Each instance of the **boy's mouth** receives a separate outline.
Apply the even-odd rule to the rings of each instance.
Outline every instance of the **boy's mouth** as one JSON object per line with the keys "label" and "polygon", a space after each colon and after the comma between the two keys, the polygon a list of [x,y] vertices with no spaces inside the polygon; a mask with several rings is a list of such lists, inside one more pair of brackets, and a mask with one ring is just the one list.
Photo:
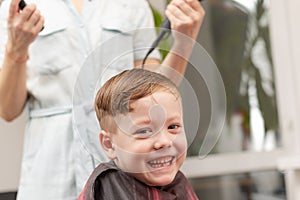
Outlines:
{"label": "boy's mouth", "polygon": [[166,167],[171,165],[175,157],[173,156],[167,156],[165,157],[159,158],[148,162],[149,165],[153,168],[159,168]]}

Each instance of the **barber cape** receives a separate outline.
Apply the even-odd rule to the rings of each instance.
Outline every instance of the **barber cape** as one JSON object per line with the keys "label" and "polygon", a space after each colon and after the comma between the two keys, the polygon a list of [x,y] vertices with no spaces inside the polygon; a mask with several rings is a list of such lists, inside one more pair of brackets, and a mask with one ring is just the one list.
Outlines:
{"label": "barber cape", "polygon": [[77,200],[145,200],[198,200],[198,199],[192,188],[183,173],[179,171],[176,175],[172,183],[168,185],[161,187],[155,187],[149,186],[139,181],[133,177],[127,174],[122,171],[112,162],[104,163],[100,164],[93,172],[89,178],[87,182],[83,191]]}

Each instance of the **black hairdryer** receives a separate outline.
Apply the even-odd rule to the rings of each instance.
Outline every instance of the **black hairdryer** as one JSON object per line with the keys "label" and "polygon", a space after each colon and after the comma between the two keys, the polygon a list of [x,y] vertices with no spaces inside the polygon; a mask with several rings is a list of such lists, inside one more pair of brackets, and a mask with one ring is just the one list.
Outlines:
{"label": "black hairdryer", "polygon": [[[144,68],[144,65],[148,57],[157,46],[158,46],[159,42],[169,35],[171,31],[171,24],[168,18],[165,18],[165,19],[162,23],[160,27],[161,30],[160,31],[157,37],[154,42],[153,42],[144,59],[143,60],[142,64],[142,68]],[[200,0],[198,1],[203,1],[201,0]]]}
{"label": "black hairdryer", "polygon": [[26,3],[24,0],[20,0],[19,5],[19,9],[22,10],[24,9],[27,4]]}

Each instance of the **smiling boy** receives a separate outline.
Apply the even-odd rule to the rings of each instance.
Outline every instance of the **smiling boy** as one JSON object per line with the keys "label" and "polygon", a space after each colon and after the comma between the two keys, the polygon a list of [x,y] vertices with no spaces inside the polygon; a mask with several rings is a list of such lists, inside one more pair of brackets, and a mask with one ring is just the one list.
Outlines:
{"label": "smiling boy", "polygon": [[82,200],[97,200],[101,199],[126,200],[169,200],[173,199],[186,200],[191,200],[198,199],[185,177],[179,170],[186,157],[187,143],[183,123],[183,115],[180,94],[176,87],[170,80],[159,74],[141,69],[131,69],[123,72],[111,78],[101,87],[97,94],[95,101],[95,107],[97,116],[102,130],[99,136],[101,144],[106,154],[112,160],[108,163],[100,164],[94,171],[87,182],[84,190],[78,199]]}

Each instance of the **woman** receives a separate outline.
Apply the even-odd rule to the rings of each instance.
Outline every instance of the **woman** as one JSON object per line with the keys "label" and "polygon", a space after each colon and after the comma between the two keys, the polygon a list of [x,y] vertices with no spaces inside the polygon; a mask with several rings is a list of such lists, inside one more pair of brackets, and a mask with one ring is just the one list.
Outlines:
{"label": "woman", "polygon": [[[103,57],[109,56],[114,57],[119,56],[119,50],[130,50],[130,57],[121,61],[124,68],[116,70],[124,70],[126,66],[132,66],[131,61],[137,68],[141,64],[144,54],[133,50],[148,47],[155,38],[155,31],[148,31],[148,36],[144,35],[143,29],[154,26],[149,6],[145,0],[55,0],[47,1],[37,0],[27,1],[28,5],[22,11],[18,9],[19,0],[4,0],[1,5],[0,16],[0,36],[0,116],[6,120],[11,121],[21,114],[26,104],[28,109],[28,120],[25,133],[25,139],[20,184],[18,192],[18,199],[27,200],[44,199],[42,200],[52,199],[59,200],[76,199],[90,173],[99,162],[81,145],[80,140],[73,130],[72,114],[73,92],[78,74],[85,59],[98,45],[118,35],[122,38],[121,42],[110,45],[103,51]],[[199,31],[204,15],[204,11],[198,0],[173,0],[166,10],[166,14],[172,25],[172,29],[195,39]],[[184,73],[187,62],[184,58],[172,53],[167,56],[163,63],[159,66],[159,56],[154,53],[146,62],[147,69],[160,71],[172,79],[172,75],[161,66],[171,66],[182,75]],[[190,55],[193,44],[188,43],[174,34],[174,43],[171,50],[184,52],[184,57]],[[102,156],[102,163],[107,158]]]}

